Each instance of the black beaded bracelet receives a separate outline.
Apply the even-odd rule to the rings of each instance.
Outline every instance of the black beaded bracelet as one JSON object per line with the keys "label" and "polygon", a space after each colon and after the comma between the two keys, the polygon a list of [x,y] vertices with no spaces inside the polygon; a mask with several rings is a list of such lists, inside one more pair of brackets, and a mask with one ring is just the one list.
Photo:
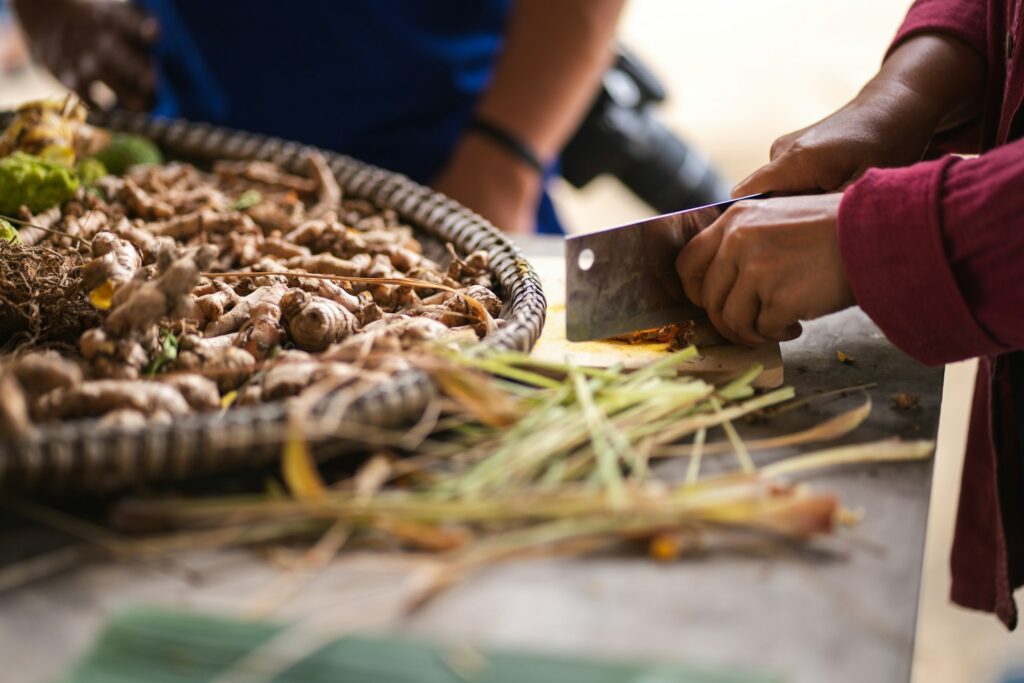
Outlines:
{"label": "black beaded bracelet", "polygon": [[504,148],[526,163],[538,173],[543,174],[545,169],[544,165],[530,147],[512,133],[497,125],[483,119],[474,117],[467,125],[467,130],[476,132],[483,135]]}

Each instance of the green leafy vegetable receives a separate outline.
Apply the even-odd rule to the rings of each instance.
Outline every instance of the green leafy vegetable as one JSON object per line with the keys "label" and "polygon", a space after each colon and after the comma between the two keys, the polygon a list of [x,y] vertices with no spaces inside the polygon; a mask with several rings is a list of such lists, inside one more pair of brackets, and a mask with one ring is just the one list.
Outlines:
{"label": "green leafy vegetable", "polygon": [[21,241],[19,233],[16,227],[9,222],[1,218],[0,219],[0,240],[15,243],[20,243]]}
{"label": "green leafy vegetable", "polygon": [[101,161],[95,158],[88,158],[80,161],[75,165],[75,170],[82,185],[88,187],[92,186],[100,179],[108,175],[107,169]]}
{"label": "green leafy vegetable", "polygon": [[122,133],[113,133],[108,145],[97,153],[94,158],[102,162],[109,172],[116,175],[121,175],[134,165],[155,165],[163,163],[163,157],[158,147],[150,140],[141,136]]}
{"label": "green leafy vegetable", "polygon": [[79,187],[79,180],[72,169],[64,165],[22,152],[15,152],[0,159],[0,214],[15,215],[23,204],[34,214],[60,204],[74,196]]}

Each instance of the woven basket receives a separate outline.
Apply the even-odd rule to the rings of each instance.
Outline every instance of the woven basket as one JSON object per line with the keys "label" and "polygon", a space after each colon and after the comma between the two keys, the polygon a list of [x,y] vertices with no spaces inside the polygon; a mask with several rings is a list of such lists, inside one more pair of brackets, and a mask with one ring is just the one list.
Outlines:
{"label": "woven basket", "polygon": [[[110,491],[136,482],[172,480],[265,464],[278,456],[284,436],[284,406],[279,402],[212,414],[190,415],[169,425],[155,425],[140,429],[97,429],[95,419],[44,426],[37,437],[26,441],[0,440],[0,490],[67,490]],[[539,336],[544,322],[546,303],[538,275],[510,240],[485,220],[446,197],[406,178],[338,154],[321,150],[346,196],[366,199],[397,212],[403,220],[432,239],[451,243],[461,251],[486,250],[505,305],[505,326],[482,341],[480,349],[529,351]],[[93,116],[90,122],[115,130],[140,134],[153,140],[169,158],[203,162],[224,159],[272,161],[293,172],[304,171],[303,155],[314,148],[292,142],[179,120],[151,119],[142,115],[117,113]],[[399,373],[356,399],[341,418],[353,425],[400,426],[418,417],[437,390],[427,374],[412,370]],[[320,425],[316,429],[340,432],[343,425]],[[345,444],[340,438],[326,446],[338,449]],[[10,113],[0,114],[0,127],[6,126]]]}

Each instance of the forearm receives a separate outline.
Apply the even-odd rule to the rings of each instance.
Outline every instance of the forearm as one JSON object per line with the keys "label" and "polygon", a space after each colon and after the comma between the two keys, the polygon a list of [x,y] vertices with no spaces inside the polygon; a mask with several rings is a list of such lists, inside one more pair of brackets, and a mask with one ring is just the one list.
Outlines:
{"label": "forearm", "polygon": [[922,125],[936,132],[941,132],[961,125],[976,115],[983,95],[985,76],[985,62],[977,50],[959,38],[937,32],[917,34],[900,43],[887,57],[877,75],[864,88],[856,99],[870,102],[875,106],[885,106],[889,102],[912,106],[918,113]]}
{"label": "forearm", "polygon": [[491,84],[479,104],[478,115],[510,132],[528,145],[540,159],[546,162],[557,154],[578,125],[591,102],[601,77],[611,58],[610,46],[624,0],[517,0],[512,10],[503,52],[500,58]]}
{"label": "forearm", "polygon": [[[624,0],[516,0],[505,36],[505,45],[491,83],[477,107],[477,117],[513,136],[543,165],[554,159],[577,127],[592,100],[601,77],[612,56],[609,48]],[[472,127],[459,141],[442,172],[432,181],[435,188],[477,211],[503,229],[515,232],[532,230],[537,206],[543,187],[542,173],[522,155]]]}

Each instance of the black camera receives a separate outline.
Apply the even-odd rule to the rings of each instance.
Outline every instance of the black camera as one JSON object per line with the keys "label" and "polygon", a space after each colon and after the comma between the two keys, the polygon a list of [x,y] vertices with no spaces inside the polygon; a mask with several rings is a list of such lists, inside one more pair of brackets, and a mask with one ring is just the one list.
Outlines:
{"label": "black camera", "polygon": [[666,99],[665,90],[655,76],[632,54],[620,47],[614,64],[605,74],[600,92],[580,127],[563,150],[561,158],[561,175],[579,189],[601,174],[614,175],[635,194],[659,213],[667,213],[729,199],[729,188],[706,158],[692,149],[657,118],[653,107]]}

